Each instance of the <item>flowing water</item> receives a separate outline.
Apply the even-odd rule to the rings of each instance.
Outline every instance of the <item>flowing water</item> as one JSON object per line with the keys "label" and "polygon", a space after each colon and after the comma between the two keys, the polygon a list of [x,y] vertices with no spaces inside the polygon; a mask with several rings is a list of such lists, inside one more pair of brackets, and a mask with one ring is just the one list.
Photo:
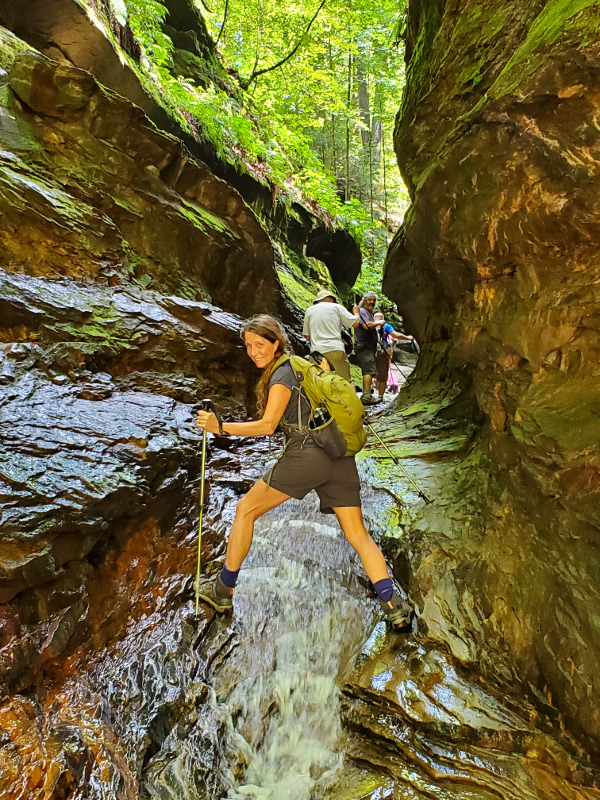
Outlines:
{"label": "flowing water", "polygon": [[308,498],[301,502],[290,501],[258,522],[252,549],[241,573],[235,595],[233,623],[240,643],[214,678],[215,691],[230,715],[227,737],[229,800],[255,799],[306,800],[321,797],[336,776],[343,762],[342,750],[338,745],[341,733],[339,684],[372,629],[378,609],[367,588],[368,584],[356,555],[346,542],[335,518],[321,515],[315,501]]}

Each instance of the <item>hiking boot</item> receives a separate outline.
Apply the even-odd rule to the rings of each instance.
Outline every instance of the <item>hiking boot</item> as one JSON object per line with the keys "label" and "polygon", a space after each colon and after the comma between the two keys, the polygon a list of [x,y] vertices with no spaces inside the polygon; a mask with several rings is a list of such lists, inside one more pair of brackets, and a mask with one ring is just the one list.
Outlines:
{"label": "hiking boot", "polygon": [[231,610],[233,606],[232,599],[233,589],[226,586],[223,582],[220,574],[209,578],[201,578],[199,585],[199,598],[206,602],[218,612],[222,613]]}
{"label": "hiking boot", "polygon": [[386,616],[386,619],[389,625],[396,629],[404,629],[409,627],[411,623],[413,612],[413,608],[398,595],[394,593],[390,601],[386,602],[379,599],[379,603]]}
{"label": "hiking boot", "polygon": [[365,405],[373,405],[381,401],[379,401],[379,400],[370,395],[365,395],[364,392],[361,398],[361,402]]}

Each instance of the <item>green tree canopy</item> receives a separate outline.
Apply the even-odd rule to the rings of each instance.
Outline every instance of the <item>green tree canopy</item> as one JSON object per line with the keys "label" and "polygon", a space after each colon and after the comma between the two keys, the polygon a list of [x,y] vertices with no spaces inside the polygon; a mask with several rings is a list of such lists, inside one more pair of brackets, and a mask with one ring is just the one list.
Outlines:
{"label": "green tree canopy", "polygon": [[361,242],[367,263],[364,279],[369,287],[377,281],[389,231],[399,223],[408,198],[399,176],[392,147],[392,128],[403,85],[403,52],[395,40],[403,5],[396,0],[235,0],[195,0],[218,47],[220,58],[229,75],[230,90],[177,73],[173,63],[174,47],[161,27],[165,12],[160,0],[126,0],[132,26],[144,49],[143,65],[177,109],[198,119],[223,156],[262,180],[272,182],[283,202],[295,200],[323,210],[335,221],[352,229]]}

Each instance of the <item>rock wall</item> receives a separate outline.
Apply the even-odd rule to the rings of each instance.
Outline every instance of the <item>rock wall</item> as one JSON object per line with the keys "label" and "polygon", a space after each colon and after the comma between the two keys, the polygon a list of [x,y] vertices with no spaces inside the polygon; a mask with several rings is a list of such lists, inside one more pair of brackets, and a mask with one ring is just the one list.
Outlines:
{"label": "rock wall", "polygon": [[2,263],[12,270],[40,276],[65,275],[118,282],[133,279],[144,286],[182,293],[196,299],[214,299],[228,310],[248,313],[281,307],[270,238],[237,192],[193,158],[178,140],[156,130],[138,107],[98,85],[89,73],[30,52],[17,54],[2,92],[3,143],[6,147],[2,168]]}
{"label": "rock wall", "polygon": [[[49,663],[99,629],[88,589],[109,556],[117,561],[128,542],[150,538],[146,551],[149,564],[193,529],[200,438],[193,422],[198,398],[213,396],[227,411],[244,416],[256,376],[242,350],[239,334],[243,316],[265,311],[288,316],[276,268],[276,247],[258,217],[236,189],[208,169],[174,136],[157,128],[138,106],[99,83],[90,72],[40,54],[4,28],[0,30],[0,507],[0,682],[12,690],[32,686]],[[107,617],[125,613],[118,596],[109,592]],[[185,547],[179,557],[189,572],[192,549]]]}
{"label": "rock wall", "polygon": [[422,623],[432,637],[444,642],[465,665],[476,663],[499,682],[520,687],[592,752],[600,742],[599,676],[600,622],[598,618],[600,477],[600,259],[598,255],[600,134],[600,3],[583,0],[571,3],[496,0],[410,0],[407,21],[408,82],[395,132],[396,152],[413,200],[405,222],[390,248],[383,289],[398,302],[409,331],[428,344],[419,370],[429,390],[436,375],[476,394],[476,403],[463,419],[485,420],[453,468],[455,479],[435,488],[436,503],[409,522],[412,593],[423,612]]}
{"label": "rock wall", "polygon": [[[208,168],[211,174],[235,188],[268,233],[275,250],[274,261],[276,272],[281,278],[279,289],[287,300],[283,310],[289,322],[300,312],[296,297],[315,293],[315,286],[336,285],[342,293],[346,293],[358,276],[362,259],[359,246],[350,234],[342,228],[335,229],[335,221],[299,202],[287,205],[279,200],[279,189],[254,170],[244,169],[221,156],[197,119],[169,104],[139,66],[139,49],[128,26],[122,26],[110,11],[108,0],[31,0],[25,12],[10,0],[0,0],[0,23],[44,55],[63,63],[81,68],[91,73],[101,85],[111,89],[141,108],[154,125],[183,143],[190,154]],[[241,91],[235,81],[223,68],[200,11],[191,0],[168,0],[164,31],[173,41],[172,71],[201,88],[213,84],[233,97],[240,99]]]}

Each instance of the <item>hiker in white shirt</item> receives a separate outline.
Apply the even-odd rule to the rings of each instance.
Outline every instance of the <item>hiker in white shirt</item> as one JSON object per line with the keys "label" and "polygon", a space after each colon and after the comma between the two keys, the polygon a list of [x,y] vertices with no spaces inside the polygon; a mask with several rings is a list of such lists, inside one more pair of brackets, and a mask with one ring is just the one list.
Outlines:
{"label": "hiker in white shirt", "polygon": [[311,352],[318,352],[330,362],[336,372],[347,380],[351,382],[350,365],[341,336],[343,327],[350,328],[356,327],[359,323],[359,318],[343,307],[329,290],[323,289],[317,295],[312,305],[305,314],[303,333],[309,342]]}

